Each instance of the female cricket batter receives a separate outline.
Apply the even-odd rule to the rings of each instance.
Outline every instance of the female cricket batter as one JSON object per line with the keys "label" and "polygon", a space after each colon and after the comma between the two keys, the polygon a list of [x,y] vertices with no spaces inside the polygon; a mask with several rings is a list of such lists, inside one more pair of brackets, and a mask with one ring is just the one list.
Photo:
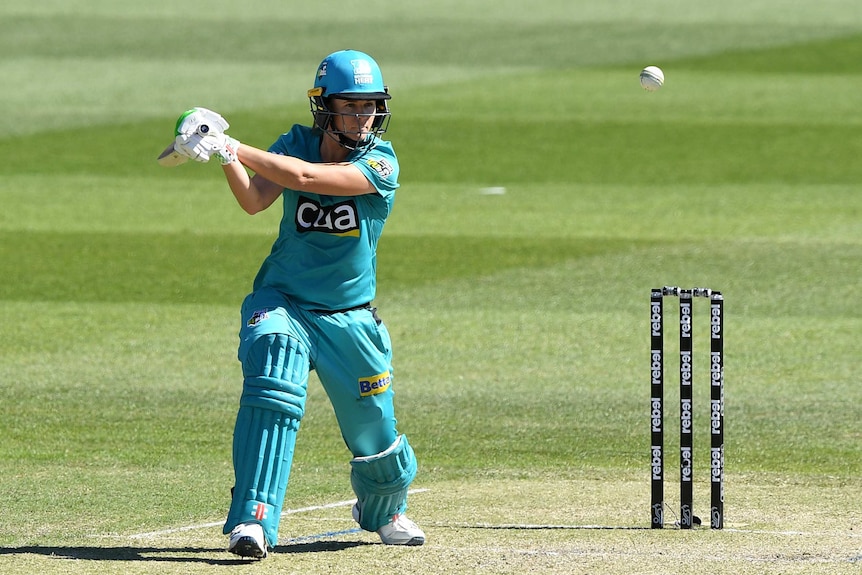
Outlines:
{"label": "female cricket batter", "polygon": [[389,123],[388,92],[376,61],[360,51],[344,50],[328,55],[318,67],[313,88],[308,92],[314,125],[295,125],[266,151],[242,144],[222,132],[229,126],[217,113],[197,107],[179,118],[173,152],[204,163],[214,156],[221,162],[228,184],[240,206],[251,215],[268,208],[281,196],[284,210],[277,238],[243,304],[238,356],[244,379],[233,439],[234,490],[224,532],[230,534],[229,551],[244,557],[262,558],[274,547],[297,434],[304,411],[309,370],[315,370],[331,402],[345,442],[351,453],[351,482],[357,498],[352,515],[363,529],[377,532],[385,545],[423,545],[425,533],[405,515],[408,488],[417,473],[416,457],[405,436],[397,433],[393,402],[390,334],[371,306],[376,290],[376,248],[398,186],[399,165],[391,144],[379,138]]}

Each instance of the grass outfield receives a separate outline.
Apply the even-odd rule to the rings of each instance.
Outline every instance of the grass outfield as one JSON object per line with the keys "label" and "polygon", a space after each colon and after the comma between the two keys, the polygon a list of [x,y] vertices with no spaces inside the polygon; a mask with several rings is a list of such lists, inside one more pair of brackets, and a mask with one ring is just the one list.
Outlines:
{"label": "grass outfield", "polygon": [[[729,0],[718,5],[655,0],[633,3],[536,0],[526,12],[517,1],[362,2],[378,14],[375,26],[357,26],[359,4],[334,15],[326,27],[306,3],[266,0],[242,12],[225,0],[141,3],[48,0],[0,8],[0,98],[0,465],[0,572],[57,574],[261,572],[588,573],[854,573],[862,563],[862,392],[858,383],[862,244],[862,111],[862,21],[855,0],[826,0],[789,11],[777,0]],[[346,45],[369,51],[379,60],[393,93],[390,135],[401,160],[402,188],[379,248],[379,309],[394,338],[399,428],[408,434],[421,462],[409,511],[429,536],[421,549],[387,549],[349,520],[348,457],[321,386],[312,383],[276,553],[260,565],[227,555],[221,529],[231,483],[230,442],[241,378],[235,357],[239,304],[277,232],[278,208],[249,218],[236,206],[217,166],[188,165],[165,171],[154,162],[181,110],[193,105],[211,106],[229,119],[233,136],[263,148],[292,123],[309,121],[305,92],[321,57]],[[726,530],[649,531],[648,290],[666,284],[715,286],[726,295]],[[695,305],[696,515],[708,515],[706,307]],[[669,394],[668,522],[678,511],[673,393]],[[661,65],[668,79],[662,91],[647,95],[637,84],[637,71],[646,64]]]}

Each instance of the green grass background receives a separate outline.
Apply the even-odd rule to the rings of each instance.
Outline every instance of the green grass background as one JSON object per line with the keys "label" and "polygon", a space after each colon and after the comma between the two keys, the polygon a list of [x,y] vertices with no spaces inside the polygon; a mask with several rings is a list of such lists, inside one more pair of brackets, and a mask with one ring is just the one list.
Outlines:
{"label": "green grass background", "polygon": [[[211,2],[45,1],[0,6],[0,379],[0,571],[58,573],[188,573],[220,566],[284,572],[356,572],[356,567],[448,573],[648,573],[682,564],[690,573],[851,573],[862,559],[860,358],[862,234],[862,111],[862,16],[853,0],[785,4],[776,0],[709,2],[648,1],[342,2],[331,13],[294,1]],[[320,58],[343,46],[367,50],[380,62],[393,95],[390,133],[402,165],[402,188],[379,249],[379,309],[394,337],[398,417],[421,461],[410,512],[430,534],[427,546],[410,552],[349,544],[363,534],[286,547],[263,565],[234,565],[217,527],[132,542],[132,534],[220,521],[231,483],[230,438],[241,380],[235,352],[239,304],[275,235],[279,209],[248,217],[236,206],[216,166],[187,165],[168,171],[154,163],[182,109],[201,104],[225,114],[239,140],[264,148],[292,123],[309,121],[305,94]],[[638,527],[648,525],[647,291],[663,284],[712,286],[726,293],[727,519],[729,528],[768,533],[615,531],[483,532],[466,525],[514,523]],[[312,384],[286,506],[296,508],[350,498],[347,454],[323,392]],[[350,528],[346,510],[317,520],[284,519],[281,539]],[[697,513],[706,516],[706,410],[697,416]],[[647,95],[637,84],[637,71],[646,64],[662,65],[668,79],[662,91]],[[705,320],[694,344],[701,367],[705,366]],[[700,374],[699,407],[706,406],[706,377]],[[668,482],[671,519],[677,494]]]}

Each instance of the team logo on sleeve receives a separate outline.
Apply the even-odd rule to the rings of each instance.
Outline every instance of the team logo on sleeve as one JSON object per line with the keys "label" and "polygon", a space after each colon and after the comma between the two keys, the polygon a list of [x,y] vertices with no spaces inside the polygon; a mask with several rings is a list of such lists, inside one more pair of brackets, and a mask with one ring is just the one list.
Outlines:
{"label": "team logo on sleeve", "polygon": [[360,233],[357,208],[355,203],[352,199],[332,205],[324,206],[313,199],[301,196],[298,201],[295,216],[295,222],[297,231],[302,233],[307,232],[319,232],[342,236],[350,236],[359,237]]}
{"label": "team logo on sleeve", "polygon": [[383,178],[390,176],[394,171],[393,167],[389,162],[384,159],[380,158],[381,159],[369,159],[365,162],[373,169]]}
{"label": "team logo on sleeve", "polygon": [[248,321],[247,324],[248,327],[253,327],[259,324],[263,321],[269,318],[269,309],[262,309],[254,312]]}
{"label": "team logo on sleeve", "polygon": [[366,397],[376,395],[384,392],[388,390],[391,384],[391,376],[389,371],[368,377],[359,379],[359,385],[360,397]]}

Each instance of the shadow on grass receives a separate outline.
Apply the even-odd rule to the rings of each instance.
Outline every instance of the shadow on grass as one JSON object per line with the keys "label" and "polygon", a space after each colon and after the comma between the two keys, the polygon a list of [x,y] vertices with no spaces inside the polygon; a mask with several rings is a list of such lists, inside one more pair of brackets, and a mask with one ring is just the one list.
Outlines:
{"label": "shadow on grass", "polygon": [[[23,546],[19,547],[0,547],[0,555],[40,555],[56,559],[103,561],[186,563],[201,563],[213,565],[227,565],[254,562],[258,560],[244,559],[228,554],[224,548],[188,547],[169,548],[165,547],[130,547],[64,546]],[[318,541],[277,546],[274,554],[287,554],[336,552],[360,546],[368,545],[371,543],[352,541]],[[210,557],[217,554],[223,557]]]}
{"label": "shadow on grass", "polygon": [[447,526],[456,529],[498,530],[510,530],[514,531],[523,530],[527,531],[532,530],[612,530],[649,530],[651,527],[641,526],[622,526],[600,525],[556,525],[534,524],[455,524]]}
{"label": "shadow on grass", "polygon": [[370,545],[380,545],[380,543],[357,541],[318,541],[314,542],[294,543],[287,545],[276,546],[273,552],[277,554],[297,554],[310,553],[333,552],[343,551],[350,548],[359,547]]}

